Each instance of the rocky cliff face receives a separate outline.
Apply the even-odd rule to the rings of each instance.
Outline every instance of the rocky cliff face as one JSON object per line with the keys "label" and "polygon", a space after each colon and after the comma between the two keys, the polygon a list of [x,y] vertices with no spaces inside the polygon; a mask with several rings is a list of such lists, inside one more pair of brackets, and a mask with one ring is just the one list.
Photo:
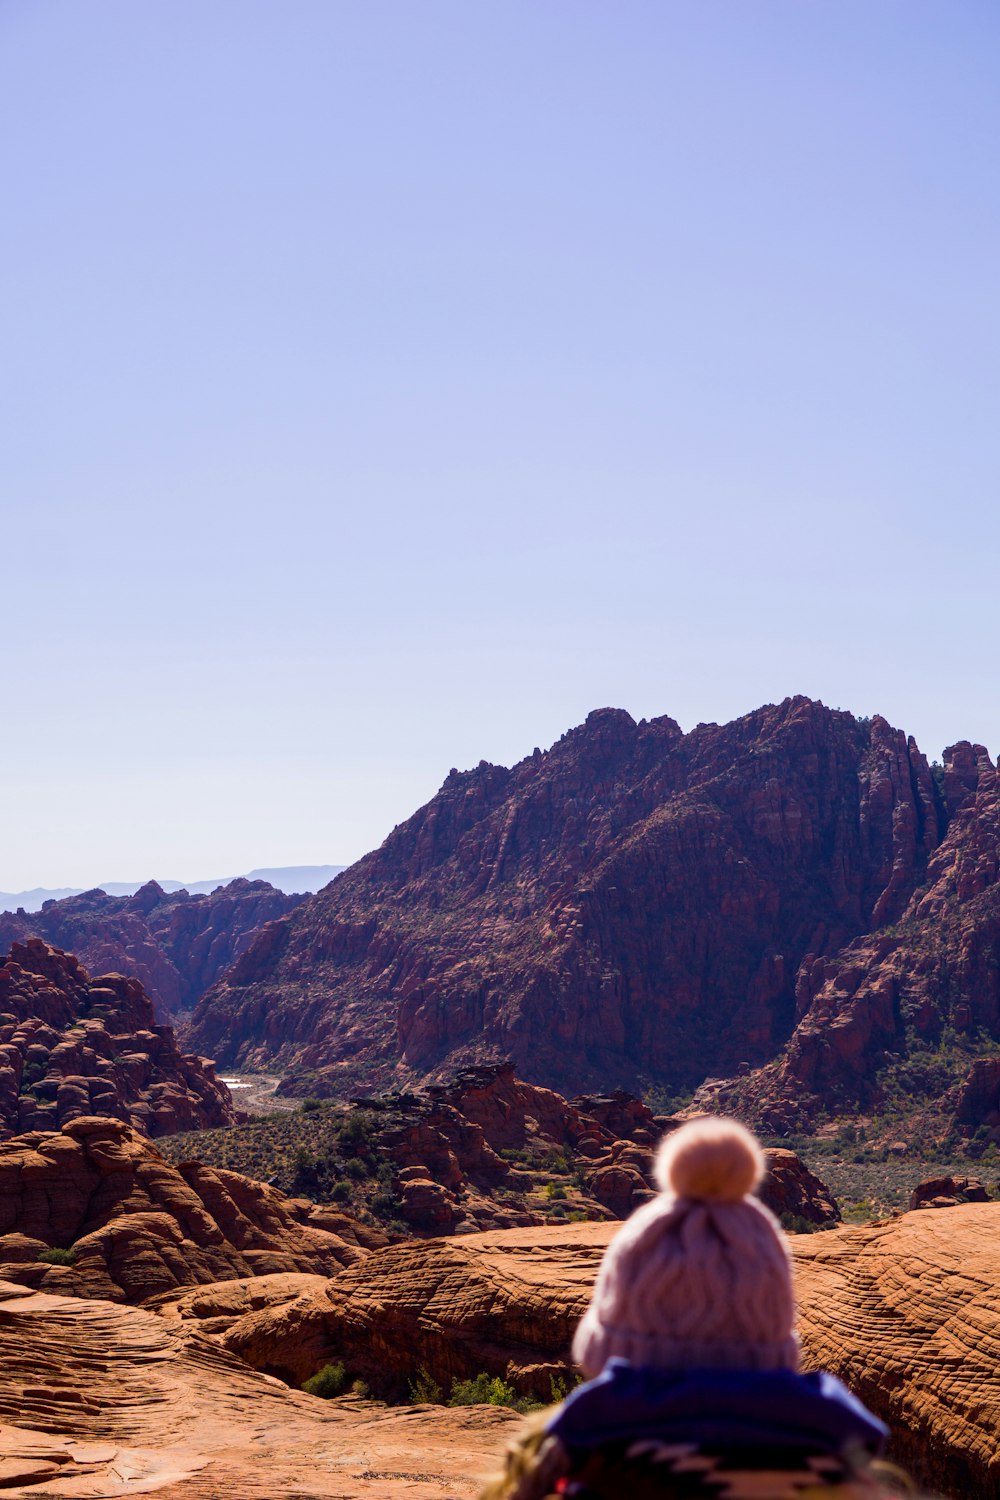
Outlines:
{"label": "rocky cliff face", "polygon": [[807,1127],[821,1108],[905,1106],[935,1100],[940,1129],[951,1123],[967,1136],[981,1129],[1000,1140],[1000,778],[984,747],[962,743],[947,750],[937,778],[948,829],[928,860],[925,876],[896,918],[833,954],[808,953],[800,965],[796,987],[796,1027],[785,1051],[775,1062],[745,1079],[702,1095],[705,1105],[738,1110],[772,1129]]}
{"label": "rocky cliff face", "polygon": [[124,1120],[152,1136],[233,1123],[237,1117],[227,1089],[217,1080],[212,1063],[179,1052],[171,1028],[155,1024],[151,1002],[138,981],[111,974],[92,979],[76,958],[33,938],[25,944],[14,942],[7,957],[0,956],[0,1138],[33,1129],[52,1130],[82,1115],[104,1115]]}
{"label": "rocky cliff face", "polygon": [[74,952],[91,972],[135,975],[152,998],[160,1019],[167,1020],[190,1010],[200,996],[248,946],[262,926],[294,909],[305,897],[284,894],[262,880],[237,879],[207,895],[190,895],[185,891],[167,894],[152,880],[130,897],[113,897],[98,889],[62,900],[47,902],[39,913],[0,912],[0,952],[12,943],[36,936],[64,950]]}
{"label": "rocky cliff face", "polygon": [[[450,774],[437,796],[337,882],[264,931],[196,1009],[194,1044],[229,1064],[277,1066],[299,1077],[303,1093],[434,1077],[457,1065],[509,1056],[522,1076],[569,1092],[656,1080],[681,1088],[768,1062],[793,1031],[800,966],[834,960],[851,941],[898,921],[926,874],[946,827],[949,803],[915,744],[879,717],[867,722],[798,697],[724,725],[702,725],[686,735],[668,718],[636,723],[623,711],[600,710],[544,754],[538,751],[511,769],[489,765]],[[968,767],[954,764],[953,798],[971,796]]]}

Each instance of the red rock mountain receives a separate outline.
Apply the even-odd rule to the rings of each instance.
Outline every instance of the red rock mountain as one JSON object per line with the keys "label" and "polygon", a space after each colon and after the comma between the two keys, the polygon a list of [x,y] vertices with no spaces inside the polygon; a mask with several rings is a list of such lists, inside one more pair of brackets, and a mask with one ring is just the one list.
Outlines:
{"label": "red rock mountain", "polygon": [[29,1130],[52,1130],[80,1116],[113,1116],[152,1136],[234,1123],[236,1116],[228,1090],[216,1078],[211,1063],[179,1052],[171,1028],[155,1024],[152,1005],[139,982],[113,973],[93,980],[77,959],[32,938],[26,944],[14,943],[5,959],[0,955],[0,1139]]}
{"label": "red rock mountain", "polygon": [[[943,903],[976,901],[995,877],[998,837],[987,803],[996,777],[984,750],[960,744],[934,773],[914,742],[878,716],[868,721],[797,697],[723,725],[701,725],[686,734],[669,718],[636,723],[623,710],[598,710],[544,754],[538,750],[511,769],[482,763],[470,773],[451,772],[439,793],[372,853],[288,916],[270,924],[196,1009],[192,1038],[197,1047],[229,1063],[283,1068],[302,1091],[331,1091],[442,1076],[445,1068],[509,1056],[523,1077],[571,1092],[657,1081],[679,1088],[742,1072],[773,1059],[818,991],[855,950],[859,984],[909,913],[919,911],[930,948]],[[978,983],[979,945],[963,950],[957,938],[943,959],[958,991]],[[966,951],[967,977],[952,974],[950,953]]]}
{"label": "red rock mountain", "polygon": [[201,994],[234,962],[265,923],[294,909],[305,897],[285,894],[263,881],[237,879],[209,894],[167,893],[153,880],[128,897],[113,897],[97,889],[70,898],[46,902],[40,913],[0,912],[0,950],[33,936],[77,955],[92,973],[117,972],[136,976],[153,1000],[160,1019],[168,1020],[191,1009]]}
{"label": "red rock mountain", "polygon": [[819,1109],[838,1102],[884,1103],[888,1077],[872,1063],[882,1058],[890,1065],[894,1102],[938,1097],[959,1129],[968,1135],[983,1127],[995,1139],[1000,1139],[1000,780],[985,748],[963,742],[948,751],[937,777],[949,821],[946,834],[929,859],[925,879],[912,894],[897,920],[855,941],[836,954],[811,953],[801,964],[797,980],[796,1027],[786,1050],[775,1063],[713,1096],[715,1105],[739,1109],[772,1129],[808,1125]]}

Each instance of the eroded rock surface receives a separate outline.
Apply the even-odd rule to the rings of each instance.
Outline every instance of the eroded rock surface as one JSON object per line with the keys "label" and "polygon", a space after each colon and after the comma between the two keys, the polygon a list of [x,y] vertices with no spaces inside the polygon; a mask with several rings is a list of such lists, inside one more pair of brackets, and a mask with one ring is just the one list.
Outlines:
{"label": "eroded rock surface", "polygon": [[[770,1129],[808,1128],[818,1112],[834,1099],[879,1107],[881,1072],[895,1064],[903,1090],[916,1100],[937,1099],[942,1133],[953,1125],[969,1137],[984,1127],[992,1139],[1000,1141],[1000,1061],[993,1045],[1000,1037],[1000,971],[996,959],[1000,938],[1000,776],[984,747],[962,742],[945,751],[938,797],[947,832],[927,860],[925,881],[912,890],[893,922],[832,953],[815,947],[801,960],[796,981],[796,1028],[781,1057],[758,1072],[702,1096],[706,1107],[738,1112]],[[951,1042],[943,1060],[937,1050],[950,1035]],[[918,1124],[919,1137],[926,1135],[926,1118]],[[989,1055],[976,1057],[978,1045],[984,1045]],[[901,895],[907,884],[901,877],[896,883]]]}
{"label": "eroded rock surface", "polygon": [[[792,1237],[805,1366],[832,1369],[892,1426],[894,1453],[925,1485],[974,1500],[996,1500],[1000,1474],[1000,1205],[986,1204],[907,1214],[883,1224]],[[547,1400],[555,1379],[566,1373],[571,1333],[587,1302],[601,1256],[617,1227],[611,1224],[583,1223],[543,1229],[515,1230],[394,1246],[374,1253],[324,1284],[295,1288],[290,1298],[226,1319],[219,1341],[256,1367],[297,1382],[331,1359],[340,1359],[375,1388],[400,1394],[421,1365],[443,1386],[486,1369]]]}
{"label": "eroded rock surface", "polygon": [[976,1500],[993,1500],[1000,1488],[1000,1204],[974,1204],[937,1212],[909,1213],[881,1225],[796,1237],[795,1250],[803,1344],[810,1366],[832,1369],[893,1428],[893,1454],[929,1488]]}
{"label": "eroded rock surface", "polygon": [[[549,1223],[557,1219],[623,1217],[652,1195],[652,1150],[663,1135],[680,1124],[680,1117],[656,1115],[640,1100],[622,1091],[570,1099],[517,1078],[510,1064],[466,1068],[447,1084],[341,1105],[319,1103],[279,1122],[250,1122],[227,1131],[198,1136],[197,1153],[207,1161],[267,1177],[291,1193],[322,1200],[337,1195],[356,1215],[373,1214],[418,1237]],[[840,1213],[829,1192],[792,1151],[768,1151],[769,1172],[761,1196],[790,1225],[836,1223]],[[184,1137],[161,1146],[176,1161],[190,1149]]]}
{"label": "eroded rock surface", "polygon": [[251,1369],[202,1334],[137,1309],[0,1286],[0,1494],[44,1500],[114,1500],[123,1495],[156,1494],[167,1500],[350,1500],[442,1500],[474,1496],[520,1418],[496,1408],[387,1408],[364,1403],[330,1403],[309,1397]]}
{"label": "eroded rock surface", "polygon": [[151,1136],[234,1123],[236,1115],[229,1092],[216,1076],[212,1063],[179,1051],[171,1027],[156,1025],[150,1000],[137,980],[110,973],[93,979],[77,958],[34,938],[12,945],[6,957],[0,956],[0,1137],[36,1129],[51,1130],[83,1115],[105,1115],[125,1120]]}
{"label": "eroded rock surface", "polygon": [[[88,1117],[74,1120],[57,1133],[34,1132],[0,1145],[0,1278],[48,1290],[136,1303],[174,1288],[270,1273],[333,1273],[387,1239],[380,1231],[361,1226],[339,1211],[288,1198],[278,1190],[236,1174],[190,1162],[176,1167],[165,1161],[147,1139],[114,1119]],[[52,1250],[68,1252],[72,1263],[54,1265],[47,1257]]]}

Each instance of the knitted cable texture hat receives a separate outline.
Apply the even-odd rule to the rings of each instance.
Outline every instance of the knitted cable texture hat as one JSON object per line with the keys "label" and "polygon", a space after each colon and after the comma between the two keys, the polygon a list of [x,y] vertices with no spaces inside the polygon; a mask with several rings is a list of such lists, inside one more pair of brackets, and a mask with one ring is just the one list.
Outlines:
{"label": "knitted cable texture hat", "polygon": [[589,1378],[597,1374],[612,1355],[658,1369],[705,1368],[737,1370],[798,1369],[798,1352],[790,1252],[777,1220],[752,1193],[765,1174],[764,1156],[755,1138],[734,1120],[706,1118],[692,1121],[664,1139],[658,1151],[653,1174],[661,1193],[629,1218],[604,1255],[591,1304],[577,1329],[572,1354]]}

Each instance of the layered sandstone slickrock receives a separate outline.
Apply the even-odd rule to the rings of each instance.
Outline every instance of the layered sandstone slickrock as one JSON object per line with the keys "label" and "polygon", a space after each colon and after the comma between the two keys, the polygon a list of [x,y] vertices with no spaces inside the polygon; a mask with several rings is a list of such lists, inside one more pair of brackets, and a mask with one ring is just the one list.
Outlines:
{"label": "layered sandstone slickrock", "polygon": [[286,895],[263,880],[237,879],[209,894],[167,893],[153,880],[128,897],[113,897],[98,889],[46,903],[40,912],[0,912],[0,952],[14,942],[36,937],[76,955],[92,973],[118,972],[138,978],[155,1004],[158,1019],[166,1021],[191,1009],[202,993],[238,958],[263,926],[294,909],[305,896]]}
{"label": "layered sandstone slickrock", "polygon": [[[0,1278],[50,1291],[136,1303],[176,1288],[256,1275],[334,1273],[387,1241],[383,1232],[360,1225],[339,1211],[288,1198],[276,1189],[237,1174],[189,1162],[176,1167],[166,1162],[148,1140],[116,1119],[88,1117],[74,1120],[57,1133],[34,1132],[0,1145]],[[54,1264],[41,1257],[50,1249],[71,1251],[71,1264]]]}
{"label": "layered sandstone slickrock", "polygon": [[5,958],[0,955],[0,1137],[35,1129],[51,1130],[82,1115],[106,1115],[125,1120],[152,1136],[234,1123],[236,1114],[228,1091],[216,1076],[211,1062],[179,1052],[171,1027],[156,1025],[150,1000],[138,981],[114,973],[92,978],[76,958],[35,939],[13,944]]}
{"label": "layered sandstone slickrock", "polygon": [[803,1344],[811,1366],[832,1369],[893,1428],[893,1455],[931,1489],[973,1500],[995,1500],[1000,1488],[1000,1204],[974,1204],[906,1214],[883,1225],[796,1238],[795,1247]]}
{"label": "layered sandstone slickrock", "polygon": [[[327,1282],[293,1288],[284,1304],[278,1287],[264,1305],[241,1314],[235,1297],[219,1308],[209,1287],[195,1306],[190,1294],[165,1300],[161,1315],[214,1328],[222,1345],[254,1366],[297,1382],[334,1358],[387,1394],[402,1393],[420,1365],[443,1386],[484,1369],[548,1400],[552,1378],[567,1373],[570,1336],[588,1300],[601,1257],[617,1226],[591,1222],[397,1245],[375,1252]],[[1000,1204],[978,1204],[906,1214],[880,1225],[792,1236],[805,1367],[833,1369],[893,1429],[892,1452],[924,1485],[967,1500],[997,1500],[1000,1480]]]}
{"label": "layered sandstone slickrock", "polygon": [[472,1500],[520,1419],[498,1408],[386,1408],[363,1402],[333,1403],[310,1397],[252,1370],[204,1335],[140,1310],[99,1301],[75,1300],[0,1283],[0,1494],[43,1500],[115,1500],[122,1496],[155,1494],[165,1500],[427,1500]]}
{"label": "layered sandstone slickrock", "polygon": [[[586,1307],[602,1253],[617,1225],[591,1224],[497,1231],[448,1239],[402,1243],[377,1252],[325,1283],[230,1321],[220,1338],[225,1347],[255,1367],[298,1385],[326,1362],[342,1359],[351,1375],[362,1377],[375,1393],[391,1398],[405,1397],[410,1381],[422,1367],[447,1390],[452,1380],[470,1379],[483,1370],[504,1376],[520,1393],[550,1399],[552,1379],[571,1377],[568,1353],[573,1330]],[[188,1302],[180,1311],[199,1314]]]}
{"label": "layered sandstone slickrock", "polygon": [[332,885],[265,930],[196,1008],[194,1045],[229,1064],[277,1066],[297,1076],[302,1093],[438,1077],[458,1065],[510,1056],[522,1076],[572,1093],[660,1079],[685,1087],[769,1061],[793,1029],[799,971],[836,957],[853,939],[899,920],[939,846],[954,803],[972,796],[964,762],[940,790],[916,744],[879,717],[863,720],[795,697],[725,725],[701,725],[686,735],[669,717],[637,723],[623,710],[598,710],[544,754],[538,750],[511,769],[487,764],[448,777],[437,796]]}

